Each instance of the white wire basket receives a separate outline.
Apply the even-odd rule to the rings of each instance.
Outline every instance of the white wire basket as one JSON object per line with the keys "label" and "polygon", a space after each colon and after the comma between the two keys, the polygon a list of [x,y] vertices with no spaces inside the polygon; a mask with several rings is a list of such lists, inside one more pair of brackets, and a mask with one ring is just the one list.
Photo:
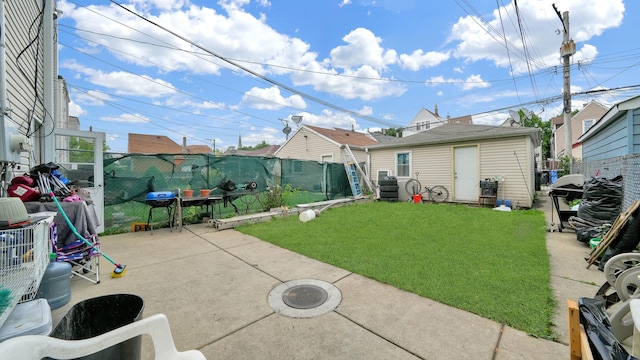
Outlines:
{"label": "white wire basket", "polygon": [[49,216],[30,225],[14,229],[0,230],[0,303],[4,305],[0,307],[0,326],[2,326],[14,307],[19,303],[35,299],[39,285],[49,264],[50,240],[50,228],[54,218]]}

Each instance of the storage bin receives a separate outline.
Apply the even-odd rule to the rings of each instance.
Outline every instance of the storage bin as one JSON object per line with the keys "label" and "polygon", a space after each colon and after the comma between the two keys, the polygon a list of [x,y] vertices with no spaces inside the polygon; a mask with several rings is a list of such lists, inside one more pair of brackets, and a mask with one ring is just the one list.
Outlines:
{"label": "storage bin", "polygon": [[52,325],[51,310],[46,299],[38,299],[17,304],[0,329],[0,342],[7,340],[14,337],[26,335],[49,335],[52,329]]}

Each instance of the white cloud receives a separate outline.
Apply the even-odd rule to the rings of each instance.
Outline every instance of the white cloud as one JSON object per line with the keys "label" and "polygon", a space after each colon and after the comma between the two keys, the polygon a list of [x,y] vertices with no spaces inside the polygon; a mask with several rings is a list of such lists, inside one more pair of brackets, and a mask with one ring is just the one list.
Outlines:
{"label": "white cloud", "polygon": [[575,55],[573,57],[573,61],[575,62],[579,61],[584,62],[588,62],[593,60],[597,56],[598,52],[596,47],[589,44],[585,44],[581,49],[577,51]]}
{"label": "white cloud", "polygon": [[331,64],[336,67],[347,69],[358,67],[366,65],[378,70],[385,69],[387,65],[395,63],[397,55],[395,50],[384,50],[379,44],[383,41],[369,30],[364,28],[357,28],[345,36],[343,40],[348,45],[339,46],[331,50]]}
{"label": "white cloud", "polygon": [[364,115],[369,116],[373,114],[373,109],[369,106],[365,106],[359,110],[356,110],[357,113]]}
{"label": "white cloud", "polygon": [[68,109],[69,115],[72,116],[79,117],[87,114],[87,111],[82,108],[81,106],[76,103],[72,101],[69,102]]}
{"label": "white cloud", "polygon": [[[554,32],[562,27],[560,20],[552,7],[552,3],[556,2],[561,12],[570,11],[570,36],[577,42],[584,42],[603,33],[607,29],[616,27],[621,24],[624,12],[624,4],[622,0],[567,0],[560,2],[551,0],[525,0],[517,2],[521,16],[526,27],[526,38],[527,53],[534,56],[528,65],[534,70],[558,64],[559,54],[558,49],[562,41],[562,35]],[[513,74],[519,74],[529,71],[525,58],[520,32],[514,22],[504,21],[506,19],[517,19],[512,2],[499,10],[494,10],[493,14],[482,19],[469,15],[458,20],[453,26],[448,40],[455,44],[454,56],[468,62],[487,60],[499,67],[506,68],[513,67]],[[598,53],[595,47],[584,45],[583,49],[585,58]],[[505,48],[500,17],[502,17],[509,47],[509,54]]]}
{"label": "white cloud", "polygon": [[469,76],[464,82],[462,86],[463,91],[464,90],[470,90],[476,88],[487,88],[487,87],[491,86],[490,83],[486,82],[487,81],[482,80],[481,75],[477,74],[476,74]]}
{"label": "white cloud", "polygon": [[127,114],[122,114],[118,116],[113,116],[101,117],[101,120],[106,122],[129,123],[146,123],[150,122],[149,119],[139,114],[131,114],[125,113]]}
{"label": "white cloud", "polygon": [[169,83],[159,78],[152,78],[146,75],[138,75],[122,71],[113,72],[109,73],[87,67],[80,64],[74,61],[68,61],[60,64],[60,67],[75,71],[77,77],[85,77],[90,83],[107,88],[113,89],[116,94],[142,96],[152,98],[160,97],[170,95],[176,92],[175,88]]}
{"label": "white cloud", "polygon": [[508,113],[494,112],[489,113],[477,114],[472,116],[472,123],[478,125],[500,125],[509,117]]}
{"label": "white cloud", "polygon": [[264,89],[265,88],[260,88],[254,87],[244,94],[243,99],[243,104],[256,109],[278,110],[284,107],[291,107],[297,109],[305,109],[307,105],[301,96],[296,94],[286,97],[282,96],[278,87],[274,86],[273,87]]}
{"label": "white cloud", "polygon": [[338,6],[341,8],[347,5],[351,4],[351,0],[342,0],[340,4]]}
{"label": "white cloud", "polygon": [[464,90],[470,90],[476,88],[485,88],[491,86],[491,84],[483,80],[479,74],[473,74],[466,78],[466,79],[446,78],[442,76],[433,76],[428,80],[426,82],[427,85],[435,86],[448,84],[452,84],[459,85]]}
{"label": "white cloud", "polygon": [[410,54],[401,54],[399,58],[400,58],[400,64],[403,68],[408,69],[413,71],[417,71],[423,68],[428,68],[436,66],[450,58],[450,52],[441,52],[431,51],[426,53],[425,54],[423,50],[419,49]]}

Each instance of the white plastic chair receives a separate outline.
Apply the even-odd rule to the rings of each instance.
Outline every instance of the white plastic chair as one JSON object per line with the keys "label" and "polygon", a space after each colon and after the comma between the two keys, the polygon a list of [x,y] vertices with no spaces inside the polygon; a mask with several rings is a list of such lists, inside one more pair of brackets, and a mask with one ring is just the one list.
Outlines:
{"label": "white plastic chair", "polygon": [[207,360],[200,351],[192,350],[178,353],[173,340],[167,317],[163,314],[157,314],[121,327],[101,335],[83,340],[64,340],[42,335],[28,335],[15,337],[0,343],[0,353],[3,359],[24,360],[39,360],[45,357],[60,359],[72,359],[90,355],[140,335],[149,334],[153,342],[156,360]]}

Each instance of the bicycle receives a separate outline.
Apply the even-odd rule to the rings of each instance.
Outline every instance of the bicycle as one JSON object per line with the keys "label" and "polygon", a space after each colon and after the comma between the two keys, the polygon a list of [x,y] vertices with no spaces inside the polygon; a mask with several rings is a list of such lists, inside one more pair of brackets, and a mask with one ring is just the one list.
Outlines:
{"label": "bicycle", "polygon": [[405,189],[408,193],[412,195],[409,201],[413,201],[413,197],[416,195],[421,195],[428,194],[428,200],[436,203],[440,203],[445,201],[448,199],[449,193],[447,189],[444,186],[438,185],[431,187],[424,186],[424,191],[421,191],[422,185],[418,179],[418,172],[416,172],[416,179],[412,178],[408,180],[405,184]]}

